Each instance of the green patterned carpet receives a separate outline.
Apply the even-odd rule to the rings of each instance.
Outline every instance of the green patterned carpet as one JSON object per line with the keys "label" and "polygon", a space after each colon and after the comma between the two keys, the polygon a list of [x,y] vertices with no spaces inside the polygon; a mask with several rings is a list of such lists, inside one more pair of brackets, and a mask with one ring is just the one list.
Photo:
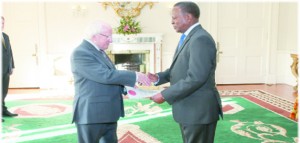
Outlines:
{"label": "green patterned carpet", "polygon": [[[72,97],[51,97],[53,98],[25,99],[21,99],[11,100],[6,102],[11,111],[19,113],[20,116],[13,118],[4,117],[5,121],[2,125],[1,143],[12,143],[16,142],[29,143],[77,143],[76,130],[74,124],[71,124]],[[263,142],[267,143],[271,142],[290,143],[297,142],[297,122],[291,120],[272,111],[262,107],[241,96],[236,96],[232,97],[223,97],[224,120],[220,120],[218,123],[215,140],[216,143],[259,143]],[[120,143],[182,143],[181,138],[180,130],[177,124],[173,120],[170,106],[166,103],[160,105],[156,104],[149,100],[132,100],[126,99],[125,102],[126,117],[121,119],[118,124],[118,135]]]}

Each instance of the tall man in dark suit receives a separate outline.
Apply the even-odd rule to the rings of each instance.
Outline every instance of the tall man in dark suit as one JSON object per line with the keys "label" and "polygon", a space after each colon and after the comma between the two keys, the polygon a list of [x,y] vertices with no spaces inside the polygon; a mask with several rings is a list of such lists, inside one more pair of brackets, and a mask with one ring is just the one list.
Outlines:
{"label": "tall man in dark suit", "polygon": [[216,49],[214,40],[208,32],[202,28],[202,27],[199,23],[200,10],[196,4],[192,2],[180,2],[175,4],[172,10],[172,24],[176,32],[184,34],[179,43],[170,68],[162,72],[155,74],[148,73],[149,78],[158,85],[170,82],[170,87],[155,95],[150,98],[157,103],[162,103],[165,101],[172,105],[173,116],[175,121],[179,123],[184,143],[213,143],[217,123],[220,114],[222,117],[222,109],[220,97],[216,87],[215,79],[216,59]]}
{"label": "tall man in dark suit", "polygon": [[85,38],[82,42],[73,52],[71,58],[71,66],[75,84],[75,91],[73,115],[73,122],[75,122],[77,129],[79,143],[118,143],[116,131],[117,131],[117,122],[119,118],[124,116],[124,111],[122,95],[124,92],[124,85],[133,87],[137,81],[143,85],[149,86],[151,82],[147,77],[147,75],[137,72],[121,70],[117,70],[113,64],[104,52],[112,41],[112,29],[109,25],[99,21],[96,21],[87,27],[85,34]]}
{"label": "tall man in dark suit", "polygon": [[[2,96],[2,116],[16,116],[18,115],[10,112],[9,112],[5,104],[5,99],[7,95],[9,86],[10,76],[13,73],[14,63],[12,51],[9,39],[9,37],[6,33],[2,32]],[[3,16],[1,17],[2,21],[2,30],[3,32],[4,28],[5,20]],[[2,121],[4,121],[3,118]]]}

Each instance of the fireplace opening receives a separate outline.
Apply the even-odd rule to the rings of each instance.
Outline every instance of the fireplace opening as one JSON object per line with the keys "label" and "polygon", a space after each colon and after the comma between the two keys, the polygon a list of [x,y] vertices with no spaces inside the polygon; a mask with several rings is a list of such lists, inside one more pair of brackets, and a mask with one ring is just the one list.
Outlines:
{"label": "fireplace opening", "polygon": [[162,50],[162,41],[163,35],[160,33],[142,33],[140,34],[125,35],[119,34],[113,34],[112,38],[113,43],[110,44],[109,48],[105,51],[110,58],[115,64],[117,69],[127,69],[141,72],[145,73],[149,72],[154,73],[160,72],[162,69],[162,56],[161,58]]}
{"label": "fireplace opening", "polygon": [[149,52],[143,51],[145,52],[133,53],[131,52],[115,53],[111,55],[110,56],[115,65],[118,70],[128,70],[140,72],[145,73],[150,72],[149,67],[150,66],[149,63],[150,58],[149,56]]}

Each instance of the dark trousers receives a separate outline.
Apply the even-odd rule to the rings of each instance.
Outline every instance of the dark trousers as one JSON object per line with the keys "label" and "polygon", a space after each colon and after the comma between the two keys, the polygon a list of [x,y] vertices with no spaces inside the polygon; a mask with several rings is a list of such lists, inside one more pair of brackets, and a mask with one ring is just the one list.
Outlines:
{"label": "dark trousers", "polygon": [[78,137],[78,143],[116,143],[118,142],[117,133],[117,123],[100,123],[96,124],[76,124]]}
{"label": "dark trousers", "polygon": [[5,99],[7,95],[8,91],[9,83],[10,79],[10,75],[8,73],[6,74],[2,74],[2,97],[1,95],[2,99],[2,112],[7,110],[7,107],[5,105]]}
{"label": "dark trousers", "polygon": [[190,125],[180,124],[180,126],[182,137],[184,143],[213,143],[214,141],[215,132],[216,128],[217,122],[214,122],[210,124],[206,124]]}

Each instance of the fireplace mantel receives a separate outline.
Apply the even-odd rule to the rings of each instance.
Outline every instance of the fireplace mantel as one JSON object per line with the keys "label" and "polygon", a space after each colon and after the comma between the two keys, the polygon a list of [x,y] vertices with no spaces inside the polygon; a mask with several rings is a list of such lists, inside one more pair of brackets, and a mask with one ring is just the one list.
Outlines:
{"label": "fireplace mantel", "polygon": [[118,44],[124,43],[125,44],[131,43],[132,44],[137,43],[141,44],[139,43],[146,43],[144,44],[153,43],[157,43],[161,44],[162,42],[162,34],[140,34],[124,35],[114,34],[113,37],[113,44],[119,43]]}
{"label": "fireplace mantel", "polygon": [[115,54],[126,53],[126,54],[131,53],[145,53],[145,51],[149,51],[150,53],[149,65],[149,69],[148,71],[153,73],[160,72],[162,69],[161,58],[162,38],[162,34],[158,33],[148,33],[150,34],[143,33],[145,34],[140,34],[124,35],[114,34],[113,37],[113,41],[110,45],[110,46],[106,52],[111,56]]}

